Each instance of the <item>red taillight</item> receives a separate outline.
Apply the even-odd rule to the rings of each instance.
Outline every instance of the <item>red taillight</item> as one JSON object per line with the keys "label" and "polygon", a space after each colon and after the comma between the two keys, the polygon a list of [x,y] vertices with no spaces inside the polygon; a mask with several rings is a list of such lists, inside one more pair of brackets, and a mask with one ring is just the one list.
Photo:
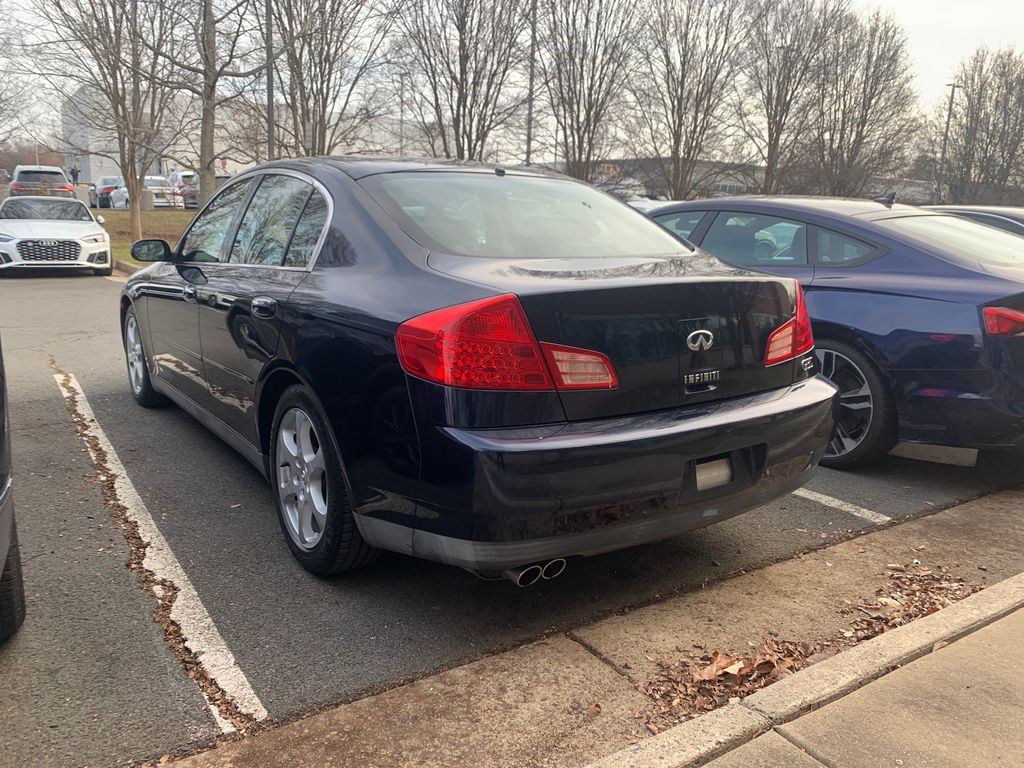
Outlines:
{"label": "red taillight", "polygon": [[617,386],[618,380],[610,360],[601,353],[554,344],[537,342],[517,297],[511,293],[501,296],[449,307],[422,315],[403,323],[396,332],[398,354],[403,369],[409,374],[435,383],[462,388],[513,391],[561,390],[609,388]]}
{"label": "red taillight", "polygon": [[10,190],[13,191],[20,190],[24,188],[22,185],[15,183],[11,183],[9,187]]}
{"label": "red taillight", "polygon": [[101,189],[101,193],[104,194],[108,194],[112,192],[117,188],[113,186],[109,186],[111,187],[105,187]]}
{"label": "red taillight", "polygon": [[476,389],[505,390],[550,390],[554,388],[540,349],[517,298],[510,294],[437,310],[402,323],[396,334],[399,359],[405,371],[414,376],[444,385]]}
{"label": "red taillight", "polygon": [[795,310],[794,317],[776,330],[769,337],[765,351],[764,362],[766,366],[775,365],[795,358],[811,351],[814,347],[813,335],[810,320],[807,312],[802,290],[798,283],[796,291]]}
{"label": "red taillight", "polygon": [[990,335],[1013,336],[1024,334],[1024,312],[1001,307],[985,307],[983,311],[984,324],[986,332]]}
{"label": "red taillight", "polygon": [[560,390],[585,389],[602,389],[613,388],[618,385],[617,375],[608,357],[598,352],[542,342],[541,346],[548,362],[549,368],[555,379],[556,387]]}
{"label": "red taillight", "polygon": [[65,185],[57,188],[64,191],[74,192],[73,191],[73,187],[70,185]]}

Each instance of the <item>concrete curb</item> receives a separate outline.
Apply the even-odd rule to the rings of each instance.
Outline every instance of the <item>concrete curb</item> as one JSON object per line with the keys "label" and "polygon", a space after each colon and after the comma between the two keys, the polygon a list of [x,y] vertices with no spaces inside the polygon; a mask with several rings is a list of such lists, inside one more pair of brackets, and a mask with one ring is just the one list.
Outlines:
{"label": "concrete curb", "polygon": [[587,768],[690,768],[701,765],[747,742],[773,727],[791,721],[808,712],[826,705],[897,668],[1000,619],[1024,606],[1024,577],[1023,573],[1004,580],[934,614],[874,638],[771,685],[733,704],[681,724],[594,763]]}
{"label": "concrete curb", "polygon": [[119,272],[126,275],[131,275],[140,269],[140,268],[123,261],[115,259],[113,266],[115,272]]}

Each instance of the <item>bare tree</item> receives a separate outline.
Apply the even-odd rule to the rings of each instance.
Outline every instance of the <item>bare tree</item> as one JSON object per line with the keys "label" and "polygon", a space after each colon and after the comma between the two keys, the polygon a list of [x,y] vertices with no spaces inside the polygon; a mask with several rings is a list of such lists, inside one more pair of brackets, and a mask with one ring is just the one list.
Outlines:
{"label": "bare tree", "polygon": [[438,154],[455,159],[484,159],[492,132],[509,122],[523,104],[523,94],[512,86],[512,78],[523,59],[523,38],[528,20],[524,0],[417,0],[404,6],[398,23],[403,34],[413,98],[413,114],[420,130],[429,141],[435,140]]}
{"label": "bare tree", "polygon": [[[986,48],[980,48],[960,65],[956,80],[958,86],[951,120],[945,167],[939,170],[943,177],[939,196],[957,202],[1004,202],[1012,184],[1024,182],[1024,55],[1011,48],[993,52]],[[934,133],[940,135],[944,128],[945,111],[934,120]]]}
{"label": "bare tree", "polygon": [[650,0],[640,8],[641,21],[636,48],[638,70],[629,85],[635,112],[635,129],[629,133],[634,154],[652,156],[653,171],[661,191],[673,200],[690,197],[703,180],[697,173],[698,163],[727,132],[728,118],[725,114],[738,60],[740,37],[740,6],[731,0]]}
{"label": "bare tree", "polygon": [[543,0],[543,33],[540,40],[540,62],[550,106],[558,133],[556,141],[568,175],[587,181],[594,179],[596,160],[610,141],[616,108],[623,104],[623,93],[628,73],[635,14],[633,5],[625,0]]}
{"label": "bare tree", "polygon": [[[12,61],[16,42],[13,38],[12,28],[0,29],[0,144],[4,144],[16,134],[20,128],[18,117],[25,102],[27,80],[18,75]],[[6,7],[4,3],[0,3],[0,17],[9,18],[10,9]]]}
{"label": "bare tree", "polygon": [[277,72],[284,110],[279,123],[280,141],[291,155],[327,155],[344,146],[350,146],[362,136],[367,125],[387,111],[389,94],[385,93],[379,77],[386,63],[382,51],[396,19],[396,6],[371,0],[273,0],[274,25],[281,37],[282,53]]}
{"label": "bare tree", "polygon": [[755,160],[765,167],[761,192],[769,194],[779,191],[784,182],[785,174],[798,153],[800,139],[805,135],[810,120],[813,91],[810,85],[823,49],[833,44],[836,31],[846,16],[847,0],[747,0],[745,25],[748,32],[743,59],[739,106],[740,124],[749,143],[755,151]]}
{"label": "bare tree", "polygon": [[[169,38],[150,38],[144,42],[153,53],[170,65],[171,70],[163,84],[192,95],[198,102],[199,122],[198,165],[200,205],[215,192],[217,117],[217,110],[224,103],[236,97],[242,90],[228,86],[229,81],[248,81],[259,76],[267,67],[254,0],[181,0],[175,3],[164,0],[145,0],[148,4],[167,8],[175,22]],[[168,45],[170,39],[175,41],[175,45]]]}
{"label": "bare tree", "polygon": [[173,45],[173,19],[165,4],[148,3],[141,0],[35,0],[32,10],[40,22],[25,45],[36,75],[48,85],[55,99],[61,100],[65,122],[75,126],[75,130],[64,131],[63,149],[80,154],[93,153],[114,160],[121,169],[129,195],[132,237],[141,238],[140,202],[143,179],[182,129],[175,119],[175,90],[165,85],[171,71],[164,57],[154,55],[144,40],[166,40],[168,46]]}
{"label": "bare tree", "polygon": [[829,45],[823,50],[810,89],[814,96],[811,120],[810,145],[818,191],[827,195],[862,196],[872,176],[895,172],[906,164],[917,124],[916,101],[905,32],[892,16],[875,11],[865,20],[848,11],[838,23]]}

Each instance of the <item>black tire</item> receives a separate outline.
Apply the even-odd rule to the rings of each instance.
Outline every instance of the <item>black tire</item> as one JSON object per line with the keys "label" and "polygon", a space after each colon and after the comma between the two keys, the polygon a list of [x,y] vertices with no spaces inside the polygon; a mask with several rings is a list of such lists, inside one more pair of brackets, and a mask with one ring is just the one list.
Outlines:
{"label": "black tire", "polygon": [[[276,407],[270,439],[269,473],[280,525],[290,549],[303,568],[316,576],[326,576],[354,570],[370,564],[378,557],[379,551],[367,544],[360,535],[352,509],[351,492],[336,439],[324,411],[312,393],[303,386],[295,385],[284,391]],[[284,504],[278,489],[278,468],[283,464],[278,455],[279,434],[284,416],[294,409],[300,409],[308,416],[315,430],[324,459],[324,472],[327,490],[326,521],[316,544],[308,549],[300,546],[289,531]]]}
{"label": "black tire", "polygon": [[96,276],[113,276],[113,264],[112,260],[106,268],[94,269],[93,271]]}
{"label": "black tire", "polygon": [[[129,388],[134,398],[139,405],[148,408],[162,407],[167,403],[166,398],[155,390],[152,386],[148,365],[148,360],[143,349],[142,353],[141,380],[141,386],[137,387],[132,382],[131,360],[129,354],[129,323],[134,320],[138,328],[138,320],[133,306],[129,306],[125,314],[122,330],[123,345],[125,350],[127,371],[129,379]],[[140,329],[139,342],[140,349],[142,346],[141,331]]]}
{"label": "black tire", "polygon": [[[848,343],[828,338],[816,339],[816,348],[819,358],[831,352],[844,357],[858,369],[867,385],[872,405],[870,420],[857,445],[846,452],[821,458],[821,466],[841,470],[866,466],[886,456],[898,440],[898,427],[896,410],[891,386],[874,362],[864,353]],[[843,419],[848,415],[841,405],[835,440]],[[837,376],[834,382],[842,389],[849,384]],[[823,370],[823,375],[830,376],[829,371]]]}
{"label": "black tire", "polygon": [[25,618],[26,608],[19,548],[16,526],[12,521],[11,539],[6,560],[0,573],[0,643],[4,642],[10,638],[22,624]]}

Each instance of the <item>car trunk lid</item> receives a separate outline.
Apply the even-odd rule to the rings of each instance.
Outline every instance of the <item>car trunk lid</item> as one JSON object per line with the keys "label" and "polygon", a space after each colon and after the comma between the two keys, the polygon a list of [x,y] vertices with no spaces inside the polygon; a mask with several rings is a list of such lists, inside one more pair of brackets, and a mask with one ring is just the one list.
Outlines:
{"label": "car trunk lid", "polygon": [[795,282],[785,278],[750,276],[728,268],[700,251],[685,256],[657,258],[551,259],[504,260],[430,254],[429,265],[437,271],[517,294],[538,341],[600,352],[611,360],[619,380],[616,388],[559,392],[569,421],[647,412],[725,399],[791,385],[795,376],[793,360],[771,367],[763,363],[768,336],[794,316]]}

